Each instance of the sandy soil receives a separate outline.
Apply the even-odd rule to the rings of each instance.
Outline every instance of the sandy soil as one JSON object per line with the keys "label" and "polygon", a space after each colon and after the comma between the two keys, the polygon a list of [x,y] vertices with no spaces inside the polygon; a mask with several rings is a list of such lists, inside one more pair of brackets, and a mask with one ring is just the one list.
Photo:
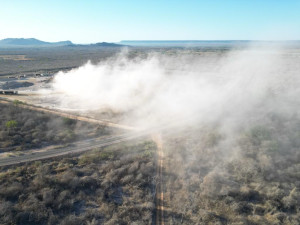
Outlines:
{"label": "sandy soil", "polygon": [[27,58],[26,59],[26,55],[0,55],[0,59],[6,60],[10,60],[21,61],[31,60],[33,59]]}

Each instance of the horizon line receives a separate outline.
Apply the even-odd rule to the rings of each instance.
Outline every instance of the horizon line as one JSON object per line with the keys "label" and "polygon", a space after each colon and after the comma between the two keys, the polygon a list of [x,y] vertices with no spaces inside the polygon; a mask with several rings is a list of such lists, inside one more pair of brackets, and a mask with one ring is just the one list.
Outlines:
{"label": "horizon line", "polygon": [[254,40],[248,39],[211,39],[195,40],[179,40],[181,39],[177,40],[154,40],[148,39],[150,40],[122,40],[118,42],[127,41],[150,41],[148,42],[152,41],[155,42],[159,41],[164,42],[168,42],[185,41],[191,41],[189,42],[195,41],[193,42],[202,41],[270,41],[274,42],[289,41],[300,41],[300,39],[296,39],[280,40],[261,40],[257,39],[257,40],[252,39]]}

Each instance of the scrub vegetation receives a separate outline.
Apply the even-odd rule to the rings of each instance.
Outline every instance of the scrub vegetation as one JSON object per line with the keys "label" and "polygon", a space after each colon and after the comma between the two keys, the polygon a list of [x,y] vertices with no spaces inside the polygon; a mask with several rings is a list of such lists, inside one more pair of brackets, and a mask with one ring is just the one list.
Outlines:
{"label": "scrub vegetation", "polygon": [[[165,195],[166,205],[170,208],[166,212],[169,224],[258,224],[278,224],[295,225],[300,223],[300,151],[300,119],[298,115],[284,116],[273,113],[245,126],[236,133],[228,133],[218,125],[208,125],[199,129],[191,129],[177,135],[177,138],[173,136],[166,139],[165,144],[166,152],[166,173],[165,180],[167,188]],[[175,171],[171,168],[177,167]]]}
{"label": "scrub vegetation", "polygon": [[0,224],[60,224],[64,225],[119,224],[151,224],[154,206],[155,186],[155,143],[148,141],[139,141],[126,144],[121,144],[101,149],[96,149],[77,157],[71,157],[55,160],[40,161],[8,169],[1,169],[0,178]]}
{"label": "scrub vegetation", "polygon": [[[56,72],[65,69],[69,69],[80,66],[90,60],[95,63],[114,54],[120,50],[120,48],[96,47],[74,46],[67,46],[63,47],[43,48],[22,48],[18,49],[14,48],[5,48],[1,49],[0,58],[0,76],[9,75],[17,75],[21,73],[50,72]],[[28,60],[20,60],[16,61],[14,57],[17,55],[22,55]]]}
{"label": "scrub vegetation", "polygon": [[[112,57],[113,52],[108,51],[98,58],[99,48],[87,50],[72,47],[65,52],[63,48],[54,53],[57,60],[50,57],[52,49],[28,53],[19,52],[30,60],[17,62],[24,65],[23,69],[11,71],[8,61],[1,74],[41,69],[57,71],[61,68],[72,68],[83,64],[89,56],[92,62],[70,71],[61,71],[50,81],[53,91],[62,95],[54,95],[60,108],[74,107],[78,109],[91,110],[96,118],[110,120],[117,117],[120,123],[151,130],[163,139],[158,141],[159,154],[155,155],[156,145],[150,141],[137,141],[94,150],[81,155],[46,160],[15,167],[0,168],[0,224],[150,224],[155,221],[165,220],[165,224],[264,225],[300,225],[300,158],[299,69],[299,50],[286,49],[258,48],[230,51],[216,48],[212,51],[197,49],[145,49],[131,48]],[[13,105],[0,105],[0,148],[1,152],[37,148],[53,144],[65,144],[89,137],[95,137],[113,133],[107,128],[20,108],[17,100]],[[155,186],[163,190],[156,198]],[[68,60],[64,54],[73,55]]]}
{"label": "scrub vegetation", "polygon": [[65,144],[84,138],[104,135],[110,132],[107,127],[94,125],[57,116],[18,107],[21,103],[17,101],[12,104],[0,104],[0,152],[17,151],[43,147],[53,144]]}

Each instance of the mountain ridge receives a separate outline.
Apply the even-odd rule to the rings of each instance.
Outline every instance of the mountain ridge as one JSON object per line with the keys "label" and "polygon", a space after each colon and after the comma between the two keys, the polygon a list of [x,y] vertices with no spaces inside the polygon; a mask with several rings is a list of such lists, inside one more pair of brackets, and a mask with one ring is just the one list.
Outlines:
{"label": "mountain ridge", "polygon": [[51,42],[47,42],[43,41],[33,38],[8,38],[0,40],[0,46],[3,47],[10,47],[14,46],[19,47],[24,47],[28,46],[29,47],[36,46],[40,47],[45,46],[59,46],[70,45],[74,44],[70,41],[68,39],[67,41]]}
{"label": "mountain ridge", "polygon": [[35,38],[6,38],[1,40],[0,41],[0,48],[25,48],[30,47],[28,48],[45,47],[123,47],[126,45],[121,44],[106,42],[102,42],[87,44],[75,44],[68,40],[67,41],[51,42],[42,41]]}

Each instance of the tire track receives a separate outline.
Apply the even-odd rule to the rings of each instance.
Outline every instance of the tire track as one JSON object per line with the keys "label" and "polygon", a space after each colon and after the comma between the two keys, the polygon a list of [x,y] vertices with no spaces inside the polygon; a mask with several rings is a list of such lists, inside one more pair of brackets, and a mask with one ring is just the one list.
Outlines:
{"label": "tire track", "polygon": [[163,172],[164,157],[163,150],[163,144],[162,139],[160,134],[156,134],[152,135],[152,140],[156,143],[157,147],[158,164],[157,165],[157,173],[158,181],[156,187],[156,195],[155,199],[156,207],[156,213],[155,224],[158,225],[164,225],[165,221],[165,217],[164,212],[165,211],[164,204],[164,191]]}

